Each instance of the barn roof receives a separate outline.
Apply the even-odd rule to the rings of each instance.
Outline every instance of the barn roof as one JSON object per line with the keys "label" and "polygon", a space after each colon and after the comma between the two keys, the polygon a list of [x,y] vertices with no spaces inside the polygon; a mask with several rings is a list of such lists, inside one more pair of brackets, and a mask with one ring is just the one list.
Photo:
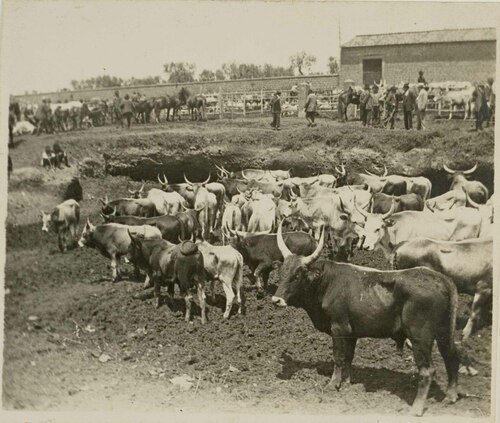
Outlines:
{"label": "barn roof", "polygon": [[496,28],[474,28],[472,29],[450,29],[427,31],[392,33],[384,34],[359,35],[348,42],[342,45],[342,47],[362,47],[391,45],[414,44],[441,43],[456,42],[479,41],[496,40]]}

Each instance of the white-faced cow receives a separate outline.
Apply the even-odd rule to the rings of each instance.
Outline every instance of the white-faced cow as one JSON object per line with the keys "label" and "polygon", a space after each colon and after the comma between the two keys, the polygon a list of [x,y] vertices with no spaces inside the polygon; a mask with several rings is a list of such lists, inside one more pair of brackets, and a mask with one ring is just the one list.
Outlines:
{"label": "white-faced cow", "polygon": [[[63,252],[67,251],[69,241],[73,244],[77,235],[78,226],[80,217],[80,207],[77,201],[70,199],[56,206],[51,213],[46,213],[41,210],[42,218],[42,231],[49,233],[50,226],[58,236],[58,243],[60,251]],[[69,236],[72,238],[68,241]]]}
{"label": "white-faced cow", "polygon": [[280,223],[277,236],[278,247],[285,260],[279,272],[278,287],[271,301],[279,307],[293,306],[305,309],[317,330],[332,336],[334,369],[330,383],[339,390],[343,383],[350,383],[351,367],[358,338],[393,338],[401,351],[406,339],[410,339],[419,373],[418,391],[411,412],[420,417],[424,411],[425,403],[435,370],[432,360],[432,349],[435,340],[443,358],[448,376],[447,400],[454,403],[457,399],[457,387],[459,359],[454,339],[457,304],[457,289],[449,278],[437,272],[422,267],[398,271],[382,271],[365,267],[319,259],[324,242],[324,231],[316,249],[311,255],[303,256],[292,253],[282,238],[282,228]]}

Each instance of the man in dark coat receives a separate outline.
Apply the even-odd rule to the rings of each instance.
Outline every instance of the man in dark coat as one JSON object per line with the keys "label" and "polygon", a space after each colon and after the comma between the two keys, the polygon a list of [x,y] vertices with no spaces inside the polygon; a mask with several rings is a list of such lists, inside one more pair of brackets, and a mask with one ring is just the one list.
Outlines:
{"label": "man in dark coat", "polygon": [[384,126],[386,126],[389,122],[391,125],[390,129],[394,129],[395,119],[397,111],[398,101],[396,93],[396,87],[392,86],[390,89],[388,94],[385,100],[386,114],[386,118]]}
{"label": "man in dark coat", "polygon": [[311,90],[306,100],[305,106],[305,110],[306,118],[308,122],[308,127],[313,127],[317,125],[314,121],[317,113],[317,98],[315,92]]}
{"label": "man in dark coat", "polygon": [[402,102],[403,106],[404,119],[405,129],[408,130],[412,129],[413,110],[415,109],[416,99],[415,93],[411,90],[408,83],[405,83],[403,87],[404,95],[403,93],[403,98]]}
{"label": "man in dark coat", "polygon": [[270,102],[271,111],[273,116],[273,120],[271,124],[271,127],[276,130],[281,130],[280,125],[281,105],[281,101],[280,97],[281,93],[280,91],[277,91],[273,96]]}

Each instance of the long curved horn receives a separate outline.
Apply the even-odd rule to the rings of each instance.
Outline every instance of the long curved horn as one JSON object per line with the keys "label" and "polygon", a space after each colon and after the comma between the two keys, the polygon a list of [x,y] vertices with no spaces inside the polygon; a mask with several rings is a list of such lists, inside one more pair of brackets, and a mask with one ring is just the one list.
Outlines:
{"label": "long curved horn", "polygon": [[479,209],[480,207],[480,205],[471,199],[466,190],[465,187],[462,186],[462,190],[464,191],[466,198],[466,202],[470,204],[473,207],[471,208]]}
{"label": "long curved horn", "polygon": [[204,208],[205,210],[206,205],[206,204],[201,207],[202,208],[197,209],[193,209],[197,212],[199,212],[202,211]]}
{"label": "long curved horn", "polygon": [[185,182],[189,184],[190,186],[194,186],[194,183],[193,183],[187,179],[186,175],[184,174],[186,173],[183,174]]}
{"label": "long curved horn", "polygon": [[371,215],[369,213],[362,209],[358,208],[356,200],[356,196],[354,196],[353,201],[354,207],[360,214],[366,218],[367,218]]}
{"label": "long curved horn", "polygon": [[241,172],[243,178],[246,180],[250,181],[250,180],[245,174],[243,168]]}
{"label": "long curved horn", "polygon": [[478,164],[476,163],[471,169],[463,171],[462,173],[466,175],[471,174],[477,169]]}
{"label": "long curved horn", "polygon": [[164,182],[162,182],[162,184],[167,185],[168,185],[168,180],[164,172],[163,175]]}
{"label": "long curved horn", "polygon": [[388,171],[386,165],[384,165],[384,174],[381,176],[383,177],[387,176]]}
{"label": "long curved horn", "polygon": [[226,229],[233,235],[235,235],[241,238],[245,238],[246,237],[250,234],[249,232],[241,231],[230,229],[227,222],[226,223]]}
{"label": "long curved horn", "polygon": [[450,174],[454,174],[458,171],[456,171],[450,168],[444,163],[443,164],[443,169]]}
{"label": "long curved horn", "polygon": [[115,205],[113,213],[109,216],[116,216],[117,211],[117,207]]}
{"label": "long curved horn", "polygon": [[181,206],[185,209],[183,210],[189,211],[190,210],[194,210],[192,209],[191,209],[187,207],[186,207],[184,203],[181,203]]}
{"label": "long curved horn", "polygon": [[139,190],[139,192],[143,192],[145,186],[144,182]]}
{"label": "long curved horn", "polygon": [[322,227],[322,232],[316,249],[310,256],[304,257],[301,260],[303,265],[307,266],[315,261],[320,257],[324,244],[325,233],[326,231],[324,224]]}
{"label": "long curved horn", "polygon": [[164,181],[163,183],[161,179],[160,180],[160,176],[161,175],[157,174],[157,178],[159,183],[163,185],[164,185]]}
{"label": "long curved horn", "polygon": [[131,194],[135,194],[135,191],[132,191],[128,189],[128,192]]}
{"label": "long curved horn", "polygon": [[278,247],[285,260],[288,256],[292,255],[292,253],[288,248],[285,243],[282,236],[282,227],[283,219],[278,226],[277,235],[277,241]]}
{"label": "long curved horn", "polygon": [[393,197],[390,210],[385,214],[384,213],[381,217],[383,221],[384,220],[390,217],[394,212],[396,204],[396,202]]}

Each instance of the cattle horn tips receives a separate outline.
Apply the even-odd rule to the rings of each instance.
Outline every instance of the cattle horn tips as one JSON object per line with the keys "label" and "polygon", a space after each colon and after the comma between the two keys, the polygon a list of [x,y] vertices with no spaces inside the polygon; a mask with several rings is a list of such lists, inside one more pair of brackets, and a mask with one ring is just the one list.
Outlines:
{"label": "cattle horn tips", "polygon": [[477,168],[478,164],[476,163],[473,167],[467,170],[463,171],[463,174],[467,174],[465,175],[472,174]]}
{"label": "cattle horn tips", "polygon": [[277,241],[278,247],[285,260],[287,257],[292,255],[292,253],[287,247],[282,235],[282,227],[284,219],[280,221],[277,232]]}

